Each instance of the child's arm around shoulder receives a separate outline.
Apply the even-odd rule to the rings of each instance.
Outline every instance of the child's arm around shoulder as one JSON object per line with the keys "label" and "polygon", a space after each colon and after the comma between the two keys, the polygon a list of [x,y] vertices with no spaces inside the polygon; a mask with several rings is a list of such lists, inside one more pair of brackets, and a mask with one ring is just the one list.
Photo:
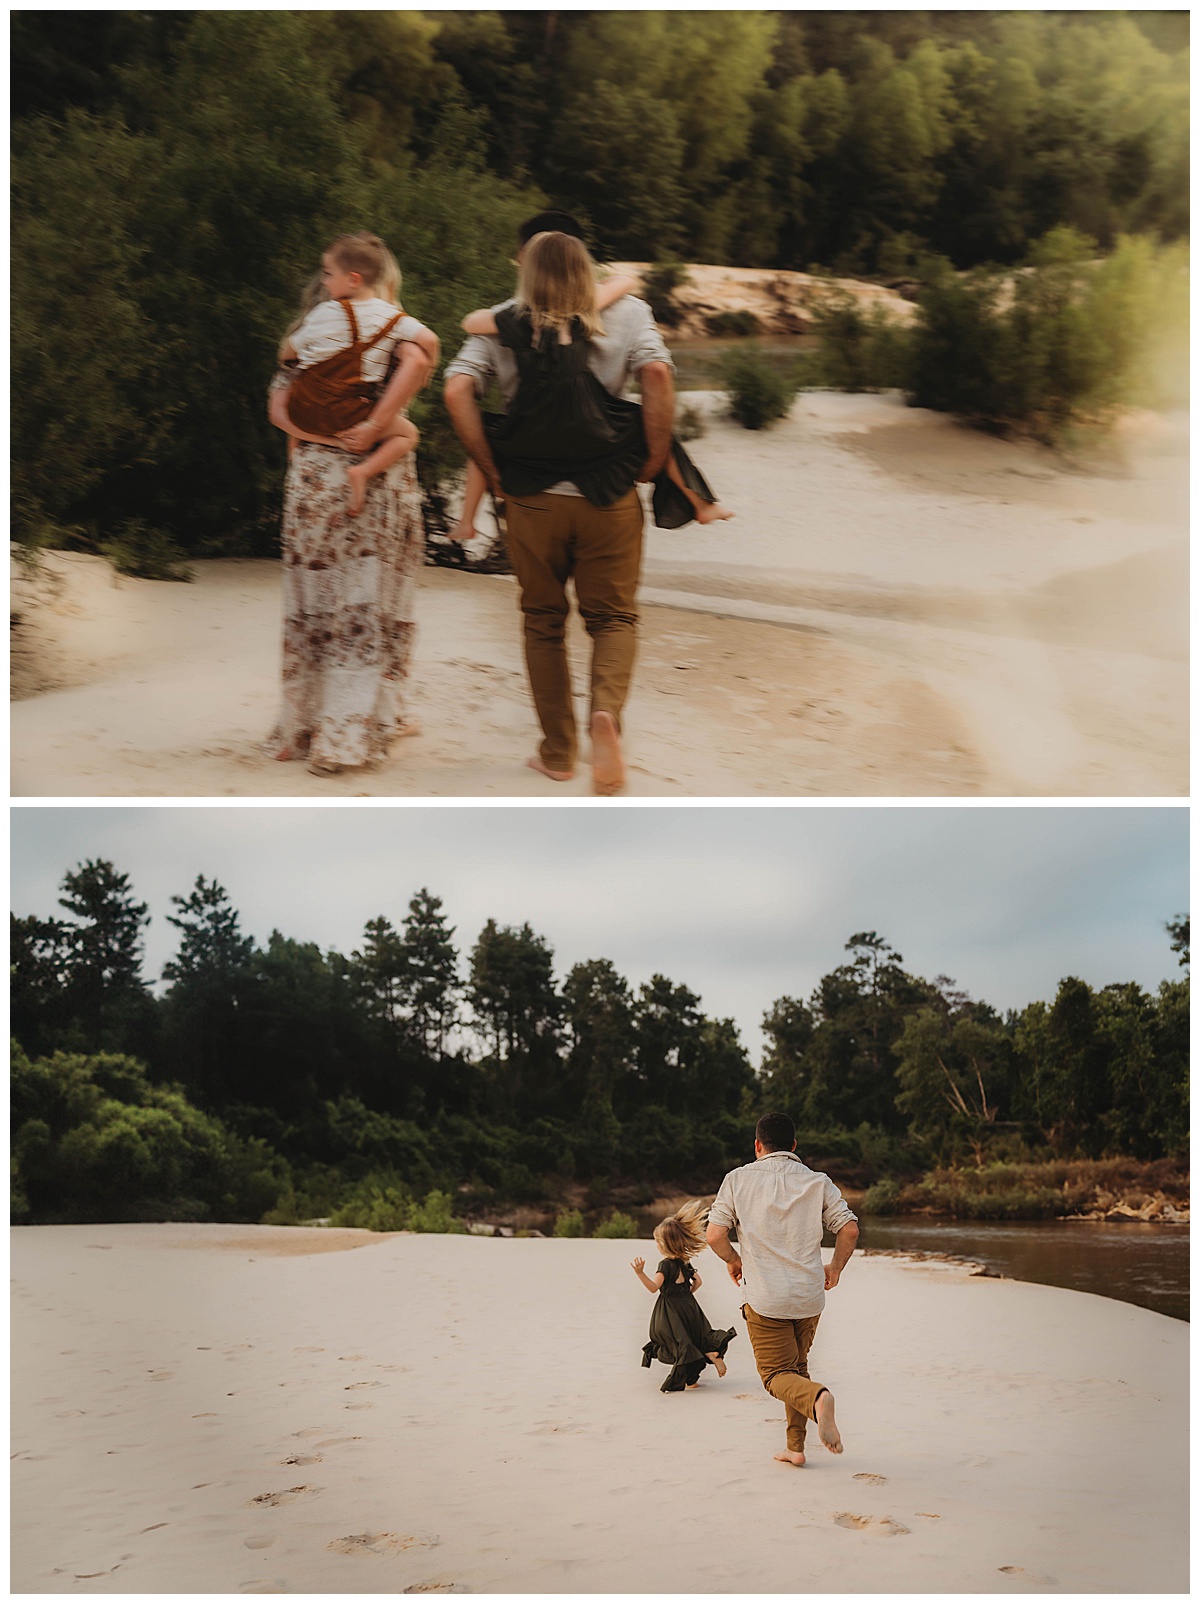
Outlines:
{"label": "child's arm around shoulder", "polygon": [[640,280],[630,275],[622,275],[618,274],[611,277],[597,287],[597,308],[602,311],[619,299],[636,292],[640,289]]}
{"label": "child's arm around shoulder", "polygon": [[468,314],[462,321],[461,326],[464,332],[470,335],[490,335],[494,336],[499,332],[494,313],[489,309],[477,309]]}
{"label": "child's arm around shoulder", "polygon": [[644,1269],[645,1259],[637,1256],[631,1263],[636,1275],[646,1289],[653,1293],[657,1293],[661,1288],[664,1278],[662,1271],[658,1272],[652,1277],[647,1276]]}

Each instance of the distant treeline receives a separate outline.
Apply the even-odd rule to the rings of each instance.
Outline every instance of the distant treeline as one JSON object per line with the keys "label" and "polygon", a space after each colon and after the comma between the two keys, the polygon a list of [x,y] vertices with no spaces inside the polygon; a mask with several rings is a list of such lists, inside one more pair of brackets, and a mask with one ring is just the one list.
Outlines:
{"label": "distant treeline", "polygon": [[[101,548],[141,573],[168,572],[177,553],[269,551],[276,536],[283,442],[265,421],[263,395],[278,338],[326,240],[345,228],[373,227],[397,250],[411,308],[450,344],[465,310],[508,293],[515,223],[547,200],[575,211],[601,254],[906,276],[938,257],[957,267],[1023,261],[1036,242],[1065,227],[1107,252],[1124,233],[1175,241],[1187,233],[1188,19],[1186,12],[820,12],[806,11],[358,12],[352,11],[19,11],[13,14],[13,490],[18,537]],[[441,481],[462,462],[435,397],[415,409],[425,437],[418,464],[433,510]]]}
{"label": "distant treeline", "polygon": [[[360,1198],[451,1196],[460,1212],[505,1203],[646,1204],[663,1188],[712,1191],[727,1168],[746,1160],[754,1119],[769,1108],[793,1115],[805,1159],[859,1185],[943,1163],[1129,1155],[1143,1159],[1186,1156],[1188,1135],[1188,979],[1164,981],[1153,995],[1132,982],[1096,989],[1068,977],[1053,1000],[1004,1015],[964,995],[946,976],[923,980],[874,932],[858,932],[807,1001],[782,996],[764,1015],[768,1049],[756,1071],[731,1020],[706,1017],[694,992],[660,974],[635,990],[604,957],[575,964],[560,982],[548,944],[530,928],[487,923],[468,953],[460,953],[436,896],[419,891],[399,929],[382,916],[367,923],[360,947],[347,955],[273,933],[264,947],[245,936],[225,890],[202,876],[168,916],[181,938],[156,996],[143,973],[141,944],[148,911],[113,864],[95,859],[63,877],[63,919],[12,918],[14,1212],[18,1219],[318,1217]],[[1171,921],[1172,945],[1187,962],[1188,924]]]}

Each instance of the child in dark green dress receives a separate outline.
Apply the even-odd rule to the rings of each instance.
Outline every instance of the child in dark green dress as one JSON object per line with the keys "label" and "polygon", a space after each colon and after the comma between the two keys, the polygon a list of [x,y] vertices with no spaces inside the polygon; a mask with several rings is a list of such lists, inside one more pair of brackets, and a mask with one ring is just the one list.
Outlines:
{"label": "child in dark green dress", "polygon": [[649,1368],[655,1358],[672,1368],[660,1391],[673,1392],[696,1386],[705,1367],[711,1363],[722,1378],[726,1373],[724,1354],[736,1332],[733,1328],[722,1331],[712,1328],[693,1294],[703,1283],[689,1261],[705,1248],[704,1223],[707,1206],[694,1200],[660,1223],[653,1237],[664,1257],[654,1277],[646,1276],[644,1258],[635,1258],[631,1265],[643,1285],[658,1296],[650,1320],[649,1341],[643,1348],[643,1367]]}
{"label": "child in dark green dress", "polygon": [[[559,481],[570,480],[596,505],[610,505],[633,487],[644,464],[646,447],[640,405],[609,394],[587,365],[589,340],[604,333],[599,313],[636,287],[634,279],[616,278],[597,288],[591,260],[582,242],[564,234],[536,235],[526,247],[519,298],[511,309],[473,311],[462,323],[466,333],[495,336],[514,353],[520,376],[520,386],[505,416],[484,414],[484,424],[505,490],[512,495],[535,494]],[[718,503],[709,485],[676,438],[672,440],[666,465],[654,482],[654,515],[659,527],[676,528],[694,520],[702,524],[734,516]],[[451,538],[459,542],[474,538],[474,517],[486,486],[481,470],[471,462],[463,507]]]}

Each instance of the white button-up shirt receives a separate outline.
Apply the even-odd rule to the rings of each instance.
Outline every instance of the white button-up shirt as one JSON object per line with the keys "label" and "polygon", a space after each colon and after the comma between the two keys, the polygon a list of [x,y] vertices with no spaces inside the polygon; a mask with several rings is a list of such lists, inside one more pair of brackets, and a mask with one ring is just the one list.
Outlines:
{"label": "white button-up shirt", "polygon": [[825,1230],[835,1233],[856,1218],[833,1181],[823,1173],[811,1171],[793,1152],[775,1151],[726,1174],[709,1215],[709,1223],[736,1230],[743,1267],[742,1285],[748,1305],[758,1314],[777,1319],[798,1319],[820,1314],[825,1303],[822,1237]]}

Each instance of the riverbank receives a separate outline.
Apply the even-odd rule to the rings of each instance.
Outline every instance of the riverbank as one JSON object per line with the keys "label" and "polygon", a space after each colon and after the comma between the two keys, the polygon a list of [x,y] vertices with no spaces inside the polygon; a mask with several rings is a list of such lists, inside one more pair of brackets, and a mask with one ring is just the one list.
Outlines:
{"label": "riverbank", "polygon": [[[519,1241],[213,1226],[26,1227],[13,1231],[13,1583],[16,1592],[680,1592],[679,1555],[663,1533],[687,1532],[687,1592],[795,1592],[799,1551],[805,1590],[816,1592],[1158,1593],[1187,1590],[1187,1330],[1179,1323],[1102,1298],[875,1257],[856,1259],[828,1303],[813,1354],[814,1370],[837,1393],[846,1453],[836,1458],[817,1448],[799,1472],[772,1460],[783,1439],[781,1409],[757,1383],[735,1290],[711,1255],[703,1256],[701,1301],[714,1324],[736,1326],[728,1377],[681,1396],[660,1394],[661,1373],[638,1367],[651,1300],[633,1282],[628,1242]],[[1147,1474],[1114,1474],[1112,1443]],[[696,1525],[699,1498],[719,1506],[717,1525]]]}
{"label": "riverbank", "polygon": [[[718,396],[701,397],[711,423],[693,453],[738,518],[729,523],[647,535],[642,644],[627,720],[631,796],[1185,795],[1187,790],[1187,440],[1170,420],[1131,418],[1086,472],[1029,445],[992,439],[888,397],[804,393],[778,428],[752,435],[721,416]],[[12,791],[19,796],[548,796],[550,784],[523,767],[537,740],[525,686],[515,588],[511,579],[427,567],[422,576],[412,702],[424,734],[398,743],[380,770],[319,779],[259,753],[278,697],[279,581],[276,563],[227,560],[199,563],[191,586],[119,578],[96,557],[50,554],[43,584],[18,586],[12,718]],[[588,642],[574,629],[569,646],[579,676]],[[584,773],[553,798],[588,795]]]}

